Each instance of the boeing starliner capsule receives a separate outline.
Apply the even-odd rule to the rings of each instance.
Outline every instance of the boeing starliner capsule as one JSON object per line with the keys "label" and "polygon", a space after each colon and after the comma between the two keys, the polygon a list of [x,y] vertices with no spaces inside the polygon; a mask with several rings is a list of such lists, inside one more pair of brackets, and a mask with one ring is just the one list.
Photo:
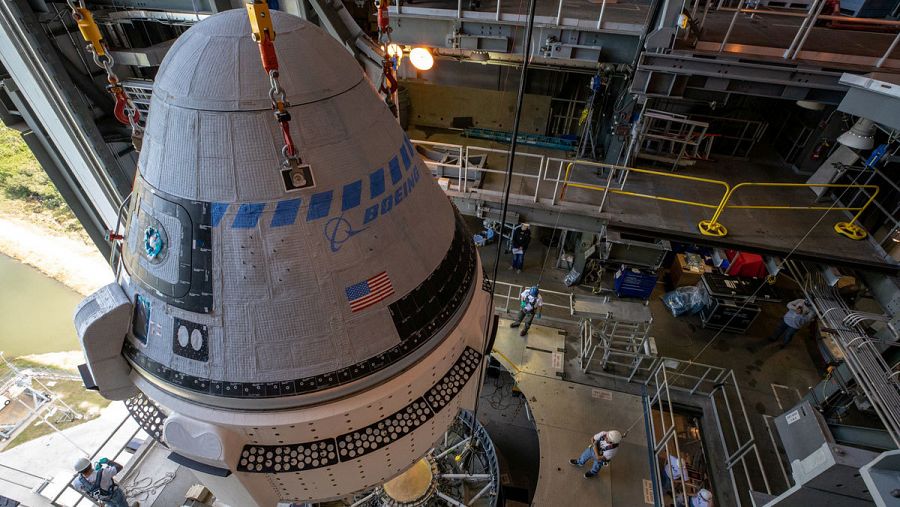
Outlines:
{"label": "boeing starliner capsule", "polygon": [[244,507],[343,497],[389,480],[425,455],[463,407],[472,407],[482,355],[483,331],[490,307],[479,261],[463,222],[353,58],[338,42],[308,21],[273,11],[281,83],[290,105],[291,131],[303,163],[310,167],[297,179],[282,167],[283,135],[272,116],[269,78],[263,70],[245,11],[233,10],[204,19],[181,35],[164,59],[155,82],[138,169],[122,229],[121,268],[116,281],[84,300],[74,316],[88,366],[83,375],[107,398],[124,400],[142,427],[171,449],[171,458],[191,468],[223,503]]}

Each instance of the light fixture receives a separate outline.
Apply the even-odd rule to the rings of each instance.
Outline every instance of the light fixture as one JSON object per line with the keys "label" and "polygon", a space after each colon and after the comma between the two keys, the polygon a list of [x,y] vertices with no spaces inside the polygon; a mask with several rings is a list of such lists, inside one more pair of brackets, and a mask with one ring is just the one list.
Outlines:
{"label": "light fixture", "polygon": [[796,100],[796,105],[804,109],[815,111],[821,111],[825,109],[825,104],[820,102],[805,100]]}
{"label": "light fixture", "polygon": [[410,50],[409,56],[411,64],[417,69],[423,71],[431,69],[434,63],[434,58],[427,48],[417,47]]}
{"label": "light fixture", "polygon": [[402,60],[403,54],[402,48],[398,44],[394,43],[389,43],[385,50],[387,54],[390,58],[396,58],[398,64]]}
{"label": "light fixture", "polygon": [[831,287],[841,288],[848,285],[852,282],[852,277],[849,277],[843,273],[837,268],[833,266],[820,265],[820,270],[826,283]]}
{"label": "light fixture", "polygon": [[874,145],[874,137],[876,129],[875,125],[871,120],[864,118],[860,118],[848,131],[842,134],[837,138],[837,142],[850,148],[861,150],[870,150]]}

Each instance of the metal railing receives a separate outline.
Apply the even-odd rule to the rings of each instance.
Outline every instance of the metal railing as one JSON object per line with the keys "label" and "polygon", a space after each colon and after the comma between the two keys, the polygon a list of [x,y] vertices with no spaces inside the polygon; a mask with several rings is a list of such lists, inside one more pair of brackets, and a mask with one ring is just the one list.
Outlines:
{"label": "metal railing", "polygon": [[[875,200],[881,188],[874,184],[743,182],[733,185],[721,180],[591,161],[559,158],[519,151],[517,157],[530,161],[524,169],[520,163],[513,168],[512,176],[534,182],[534,188],[527,188],[527,194],[510,191],[512,195],[530,200],[536,203],[540,202],[542,185],[553,184],[553,192],[548,204],[556,205],[565,198],[568,187],[603,192],[598,208],[602,212],[610,194],[622,195],[714,210],[712,218],[698,222],[700,234],[722,238],[729,231],[719,220],[726,209],[792,210],[799,211],[835,211],[856,212],[849,221],[838,222],[834,227],[836,232],[852,239],[864,239],[867,235],[866,230],[857,223],[861,215]],[[862,206],[767,204],[731,204],[736,191],[748,187],[785,188],[821,188],[854,189],[868,197]],[[467,194],[498,194],[501,192],[482,189],[469,183],[470,178],[479,172],[505,175],[505,170],[491,169],[483,163],[476,167],[469,163],[470,158],[490,154],[508,155],[508,150],[425,141],[413,140],[413,144],[438,148],[440,152],[453,153],[457,160],[450,163],[424,159],[429,168],[451,168],[458,171],[455,190]],[[632,173],[651,177],[686,181],[691,183],[721,187],[722,195],[720,199],[706,202],[629,190],[626,187]],[[586,169],[591,170],[593,181],[573,181],[575,172]],[[556,175],[551,177],[552,167],[556,167]]]}
{"label": "metal railing", "polygon": [[[578,160],[568,162],[562,184],[562,189],[560,193],[560,200],[564,199],[567,187],[572,187],[604,192],[601,203],[605,203],[608,193],[668,202],[710,209],[719,209],[730,193],[731,188],[729,184],[724,181],[693,176],[623,166],[619,166],[589,161]],[[721,186],[723,190],[722,198],[715,202],[702,202],[624,190],[624,183],[630,173],[645,174],[657,177],[676,179],[711,185]],[[571,179],[572,175],[572,168],[576,166],[605,169],[609,170],[607,185],[599,185],[592,183],[573,182]],[[615,171],[622,171],[622,185],[618,187],[611,187]]]}
{"label": "metal railing", "polygon": [[[427,15],[454,18],[458,21],[470,20],[483,21],[505,21],[509,22],[523,21],[521,13],[515,11],[522,8],[521,3],[510,1],[504,4],[503,0],[498,0],[493,12],[470,10],[465,8],[469,0],[457,0],[456,9],[425,7],[400,3],[389,7],[389,14]],[[577,5],[578,9],[566,9],[574,5],[570,2],[567,7],[566,0],[557,0],[555,15],[539,15],[535,17],[536,23],[544,26],[575,27],[579,29],[599,31],[603,28],[605,14],[608,9],[616,9],[633,15],[634,4],[618,5],[612,1],[608,7],[607,0],[601,0],[595,14],[589,17],[582,4]],[[647,8],[643,19],[635,19],[634,24],[646,24],[646,18],[649,14],[649,2],[641,7]],[[620,31],[622,27],[614,27]]]}
{"label": "metal railing", "polygon": [[[520,151],[516,152],[516,165],[513,172],[513,177],[521,178],[525,181],[534,179],[534,191],[531,195],[534,202],[538,202],[538,197],[546,156]],[[506,159],[509,155],[509,150],[479,147],[470,145],[465,147],[465,159],[463,173],[467,177],[463,179],[461,190],[463,192],[467,191],[467,178],[470,170],[468,162],[472,156],[492,154],[500,154],[504,161],[502,169],[491,169],[487,167],[480,167],[472,169],[484,173],[499,174],[505,177],[506,171]],[[532,163],[536,161],[536,167]]]}
{"label": "metal railing", "polygon": [[[495,287],[494,298],[500,300],[500,306],[495,306],[495,310],[508,313],[513,312],[518,312],[519,306],[520,296],[526,286],[499,281],[493,281]],[[570,314],[572,293],[568,293],[541,289],[540,293],[543,299],[543,306],[546,308],[552,308],[564,310],[566,314]]]}
{"label": "metal railing", "polygon": [[[849,238],[859,240],[867,236],[866,230],[856,223],[859,217],[874,200],[879,191],[878,185],[854,184],[821,184],[799,183],[745,182],[732,186],[714,213],[711,219],[702,221],[697,225],[702,235],[720,237],[727,235],[727,228],[718,221],[726,208],[735,209],[799,210],[840,211],[857,212],[850,220],[838,222],[833,226],[836,232]],[[830,206],[819,205],[807,206],[777,205],[745,205],[729,204],[737,190],[749,187],[782,188],[831,188],[872,190],[871,196],[862,206],[852,207],[834,205]]]}
{"label": "metal railing", "polygon": [[[706,397],[710,404],[717,434],[725,455],[724,464],[729,476],[736,505],[754,505],[749,492],[758,489],[754,486],[761,477],[766,493],[772,494],[746,410],[733,370],[661,357],[648,375],[645,385],[647,389],[646,402],[647,409],[656,409],[659,414],[658,422],[651,412],[649,437],[655,458],[656,476],[662,477],[663,470],[660,464],[668,461],[668,455],[681,457],[681,450],[675,425],[671,391],[678,390]],[[679,485],[687,498],[686,480],[675,480],[674,488]],[[661,484],[657,483],[656,498],[664,498]],[[696,368],[705,371],[700,375],[686,373]],[[679,367],[684,367],[683,371],[677,371]]]}
{"label": "metal railing", "polygon": [[[822,14],[828,0],[814,0],[806,5],[806,10],[763,7],[749,0],[740,0],[732,7],[724,7],[721,0],[712,10],[726,12],[733,12],[729,25],[717,49],[718,53],[727,52],[728,43],[741,14],[745,14],[751,19],[758,15],[769,17],[784,17],[803,18],[798,26],[789,46],[785,48],[781,56],[784,60],[795,60],[799,57],[806,42],[819,20],[845,27],[857,28],[870,26],[888,28],[900,27],[900,20],[853,17],[838,15]],[[856,55],[849,52],[840,52],[853,58],[849,63],[868,65],[878,68],[883,66],[900,43],[900,33],[897,33],[879,56]],[[708,13],[708,5],[699,22],[700,27],[704,26]],[[746,50],[745,44],[737,43],[738,51]],[[811,52],[807,57],[815,59],[817,52]]]}

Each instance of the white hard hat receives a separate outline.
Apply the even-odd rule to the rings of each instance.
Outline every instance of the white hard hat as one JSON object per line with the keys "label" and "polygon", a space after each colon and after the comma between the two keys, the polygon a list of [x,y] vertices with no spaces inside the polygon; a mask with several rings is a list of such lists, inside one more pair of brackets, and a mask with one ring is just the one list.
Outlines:
{"label": "white hard hat", "polygon": [[86,469],[92,466],[92,464],[90,460],[84,457],[79,457],[75,462],[73,467],[76,472],[82,472]]}
{"label": "white hard hat", "polygon": [[612,430],[607,432],[606,436],[606,440],[613,444],[617,444],[621,442],[622,436],[620,432],[616,430]]}
{"label": "white hard hat", "polygon": [[704,500],[708,501],[712,500],[712,494],[709,490],[705,489],[701,489],[699,492],[699,496]]}

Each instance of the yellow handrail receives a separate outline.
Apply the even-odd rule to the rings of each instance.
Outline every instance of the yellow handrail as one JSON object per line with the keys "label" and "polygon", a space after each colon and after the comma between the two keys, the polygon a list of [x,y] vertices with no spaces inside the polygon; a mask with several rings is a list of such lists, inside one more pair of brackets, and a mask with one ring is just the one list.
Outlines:
{"label": "yellow handrail", "polygon": [[[569,163],[566,168],[562,189],[560,193],[560,199],[564,199],[567,187],[581,188],[598,191],[606,191],[617,194],[663,201],[718,210],[730,190],[729,184],[723,181],[679,174],[642,169],[623,166],[616,166],[594,162],[577,160]],[[571,169],[576,163],[580,165],[592,166],[601,168],[616,169],[640,173],[720,185],[724,187],[723,197],[718,204],[711,204],[687,200],[652,195],[627,191],[593,184],[568,182]]]}
{"label": "yellow handrail", "polygon": [[[588,161],[576,160],[567,164],[559,199],[564,199],[567,187],[572,187],[669,202],[716,210],[711,219],[702,221],[697,225],[702,235],[722,237],[728,234],[727,228],[718,221],[725,209],[811,210],[830,211],[847,211],[856,212],[850,221],[835,223],[834,230],[839,234],[855,240],[864,239],[867,235],[865,229],[856,223],[860,216],[874,200],[880,190],[880,186],[868,184],[831,184],[752,182],[744,182],[731,186],[724,181],[659,171],[606,164]],[[605,186],[585,183],[569,182],[572,167],[576,164],[653,175],[719,185],[724,187],[723,196],[717,205],[694,201],[633,192]],[[767,205],[732,205],[728,204],[738,189],[751,186],[766,187],[845,188],[869,189],[873,191],[866,203],[858,207]]]}
{"label": "yellow handrail", "polygon": [[[880,189],[878,185],[864,184],[821,184],[797,183],[746,182],[738,184],[731,188],[714,213],[711,219],[702,221],[697,225],[702,235],[721,237],[727,235],[727,228],[718,221],[726,208],[739,209],[803,210],[842,211],[855,211],[856,213],[849,222],[839,222],[834,225],[834,231],[856,241],[866,238],[867,233],[863,227],[855,223],[861,215],[874,200]],[[865,204],[859,207],[767,205],[729,205],[730,200],[738,189],[751,186],[768,187],[842,188],[846,189],[853,188],[874,190]]]}

